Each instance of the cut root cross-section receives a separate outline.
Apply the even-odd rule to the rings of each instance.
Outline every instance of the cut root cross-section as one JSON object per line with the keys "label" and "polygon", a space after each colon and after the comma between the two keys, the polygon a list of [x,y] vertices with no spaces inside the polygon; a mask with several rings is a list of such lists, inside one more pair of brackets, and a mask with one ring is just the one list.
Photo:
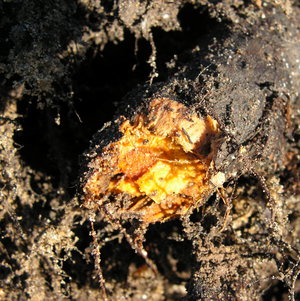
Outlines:
{"label": "cut root cross-section", "polygon": [[199,117],[196,113],[181,103],[165,98],[158,98],[150,100],[146,113],[137,113],[130,119],[123,119],[119,127],[122,137],[106,146],[102,151],[89,165],[92,170],[89,174],[84,187],[86,207],[96,203],[100,208],[105,202],[115,203],[120,214],[126,214],[133,217],[137,217],[147,223],[167,220],[173,217],[186,214],[189,209],[203,199],[212,189],[209,179],[209,171],[212,160],[217,150],[220,133],[218,122],[210,116]]}

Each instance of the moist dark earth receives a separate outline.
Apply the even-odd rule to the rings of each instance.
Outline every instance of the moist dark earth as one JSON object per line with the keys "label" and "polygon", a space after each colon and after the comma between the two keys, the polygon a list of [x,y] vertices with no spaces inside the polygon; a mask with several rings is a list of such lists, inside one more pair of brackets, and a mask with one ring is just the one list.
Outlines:
{"label": "moist dark earth", "polygon": [[[108,300],[300,300],[300,185],[299,167],[300,152],[300,1],[279,0],[275,1],[204,0],[164,1],[157,0],[95,1],[91,0],[65,1],[0,1],[0,114],[0,207],[1,238],[0,243],[0,300],[105,300],[104,290]],[[91,210],[83,206],[82,182],[87,169],[86,156],[93,151],[101,152],[101,147],[114,140],[116,133],[107,123],[121,115],[129,116],[142,109],[152,97],[168,97],[219,120],[225,138],[215,159],[215,168],[227,174],[223,187],[230,201],[227,205],[216,192],[183,217],[151,224],[142,229],[136,220],[119,218],[113,224],[103,210]],[[144,236],[143,246],[157,271],[147,264],[128,238],[140,233]],[[98,282],[103,274],[105,285]]]}

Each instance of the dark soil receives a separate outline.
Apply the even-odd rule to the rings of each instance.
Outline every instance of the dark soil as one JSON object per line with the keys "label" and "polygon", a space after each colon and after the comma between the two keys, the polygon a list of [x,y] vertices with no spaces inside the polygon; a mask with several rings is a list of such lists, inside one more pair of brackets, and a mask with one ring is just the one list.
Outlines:
{"label": "dark soil", "polygon": [[[99,272],[95,267],[95,253],[101,248],[101,267],[109,300],[287,300],[300,299],[300,175],[300,2],[287,0],[269,1],[208,0],[165,1],[156,0],[96,1],[63,1],[14,0],[0,2],[0,93],[1,99],[0,134],[0,207],[1,238],[0,243],[0,300],[103,300],[103,291],[99,285]],[[144,247],[159,271],[156,275],[123,235],[140,228],[131,221],[120,221],[123,228],[111,223],[102,212],[92,212],[82,207],[82,197],[79,180],[84,170],[82,154],[90,148],[90,140],[94,141],[92,148],[104,142],[101,132],[92,137],[106,123],[119,114],[130,114],[137,105],[156,95],[172,97],[204,113],[208,113],[218,119],[227,138],[215,162],[217,169],[227,173],[224,189],[231,197],[232,208],[224,230],[226,206],[217,194],[213,194],[207,201],[184,218],[149,225],[145,232]],[[95,218],[96,244],[91,235],[91,218]]]}

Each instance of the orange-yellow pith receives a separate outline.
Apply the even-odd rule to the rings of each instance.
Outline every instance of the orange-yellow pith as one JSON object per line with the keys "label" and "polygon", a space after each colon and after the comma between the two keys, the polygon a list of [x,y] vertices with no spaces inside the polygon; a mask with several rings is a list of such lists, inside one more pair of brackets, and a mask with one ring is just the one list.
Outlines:
{"label": "orange-yellow pith", "polygon": [[96,158],[90,165],[93,170],[86,182],[84,189],[86,202],[91,203],[96,202],[100,207],[109,196],[119,200],[118,209],[120,214],[124,213],[138,217],[143,221],[148,223],[167,220],[172,217],[185,214],[189,209],[206,195],[211,188],[208,179],[208,171],[211,161],[216,150],[219,133],[218,123],[209,116],[199,118],[197,114],[190,111],[182,104],[166,98],[158,98],[150,102],[147,114],[138,114],[131,120],[126,120],[122,122],[119,129],[123,134],[122,138],[103,149],[103,153]]}

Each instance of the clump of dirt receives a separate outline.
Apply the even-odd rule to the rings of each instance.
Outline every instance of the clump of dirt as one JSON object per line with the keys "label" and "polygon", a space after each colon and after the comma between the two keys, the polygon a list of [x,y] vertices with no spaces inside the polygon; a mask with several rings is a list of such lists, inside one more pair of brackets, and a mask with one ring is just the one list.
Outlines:
{"label": "clump of dirt", "polygon": [[[300,134],[299,3],[290,1],[206,1],[141,1],[137,0],[115,1],[26,1],[13,0],[0,3],[1,27],[0,74],[1,81],[0,152],[0,215],[1,231],[0,300],[102,300],[105,291],[109,300],[242,300],[299,298],[300,222],[300,193],[299,164]],[[79,179],[85,172],[82,155],[90,146],[93,134],[107,122],[121,115],[132,116],[136,108],[157,96],[172,98],[204,116],[211,116],[217,120],[224,134],[221,150],[214,159],[214,168],[224,175],[224,182],[205,201],[183,216],[163,222],[150,223],[144,228],[138,218],[112,218],[103,210],[86,210],[82,205]],[[94,136],[91,150],[99,154],[102,147],[118,137],[113,135],[111,125],[106,124],[103,131]],[[221,187],[230,201],[226,203],[219,192]],[[139,238],[142,243],[138,248],[134,241]]]}

